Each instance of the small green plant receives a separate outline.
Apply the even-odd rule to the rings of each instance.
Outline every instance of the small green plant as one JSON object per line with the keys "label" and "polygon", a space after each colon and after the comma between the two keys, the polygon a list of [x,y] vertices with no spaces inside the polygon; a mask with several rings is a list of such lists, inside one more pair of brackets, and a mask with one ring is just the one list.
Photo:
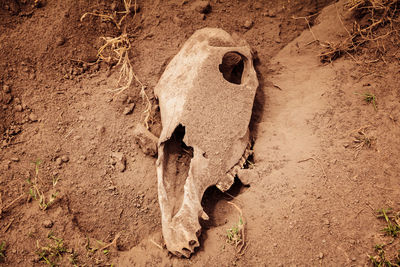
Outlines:
{"label": "small green plant", "polygon": [[375,245],[375,249],[376,255],[372,256],[368,255],[373,266],[378,267],[391,267],[400,266],[400,250],[398,250],[397,255],[393,255],[391,252],[389,256],[385,255],[389,251],[393,251],[393,244],[397,244],[394,242],[400,233],[400,212],[395,213],[391,208],[387,209],[383,208],[378,211],[377,217],[385,219],[386,227],[381,230],[387,235],[393,237],[393,240],[392,240],[386,244],[379,244]]}
{"label": "small green plant", "polygon": [[[52,193],[47,202],[46,197],[45,195],[39,187],[38,180],[39,182],[39,167],[42,162],[40,159],[38,159],[32,163],[36,164],[35,165],[35,174],[34,181],[33,181],[29,178],[28,177],[27,182],[30,186],[28,194],[35,200],[38,200],[40,209],[45,210],[51,206],[55,201],[57,197],[58,193],[58,192]],[[53,187],[57,184],[58,180],[53,178]]]}
{"label": "small green plant", "polygon": [[241,209],[235,204],[231,202],[227,202],[230,204],[234,206],[239,212],[240,213],[238,223],[233,226],[232,228],[228,229],[227,230],[226,236],[227,236],[226,242],[229,244],[234,245],[237,252],[239,254],[241,253],[245,246],[245,224],[243,218]]}
{"label": "small green plant", "polygon": [[78,262],[78,254],[76,252],[72,251],[70,254],[69,259],[70,264],[74,266],[77,266]]}
{"label": "small green plant", "polygon": [[95,240],[96,242],[96,244],[92,246],[90,242],[90,238],[88,236],[87,239],[86,245],[85,247],[88,253],[89,254],[93,254],[97,252],[98,251],[102,251],[104,255],[108,255],[110,251],[110,249],[109,248],[114,245],[116,246],[116,243],[118,239],[120,236],[120,234],[117,234],[112,242],[111,242],[107,244],[104,242],[99,240]]}
{"label": "small green plant", "polygon": [[39,261],[46,262],[49,266],[54,267],[52,266],[57,266],[57,264],[63,256],[63,254],[68,252],[67,248],[64,246],[63,239],[55,237],[52,233],[49,233],[48,237],[47,238],[53,242],[45,246],[41,246],[39,245],[39,241],[37,241],[37,249],[36,253],[39,257]]}
{"label": "small green plant", "polygon": [[381,230],[384,232],[388,235],[393,237],[397,237],[400,233],[400,227],[399,223],[400,221],[399,217],[400,217],[399,213],[395,214],[396,215],[390,216],[390,215],[392,211],[389,207],[389,209],[386,209],[382,208],[382,209],[378,211],[378,218],[384,218],[387,224],[387,226]]}
{"label": "small green plant", "polygon": [[361,96],[362,96],[363,100],[367,103],[372,103],[375,110],[376,111],[377,111],[376,100],[376,96],[374,94],[367,92],[362,94],[360,93],[354,93]]}
{"label": "small green plant", "polygon": [[6,246],[6,242],[4,241],[2,241],[0,245],[0,262],[4,262],[6,257],[5,254]]}
{"label": "small green plant", "polygon": [[396,267],[400,266],[400,252],[399,250],[397,256],[395,256],[394,262],[387,258],[386,253],[384,249],[385,245],[380,244],[376,244],[378,245],[375,245],[375,250],[377,253],[378,254],[374,256],[368,255],[374,267]]}

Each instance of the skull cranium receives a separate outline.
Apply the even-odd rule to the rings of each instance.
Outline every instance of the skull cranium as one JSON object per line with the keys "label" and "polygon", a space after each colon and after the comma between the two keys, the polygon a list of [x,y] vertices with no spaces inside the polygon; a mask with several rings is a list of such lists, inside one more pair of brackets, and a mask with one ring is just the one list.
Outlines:
{"label": "skull cranium", "polygon": [[231,36],[221,29],[205,28],[195,32],[186,42],[180,51],[170,62],[155,88],[155,93],[159,101],[163,129],[158,142],[158,157],[157,164],[158,192],[162,218],[162,230],[167,249],[176,255],[190,256],[199,245],[198,239],[201,229],[198,218],[209,219],[201,205],[202,195],[209,186],[216,185],[222,191],[228,190],[233,183],[239,164],[243,165],[249,141],[249,124],[256,90],[259,84],[253,65],[251,49],[245,41]]}

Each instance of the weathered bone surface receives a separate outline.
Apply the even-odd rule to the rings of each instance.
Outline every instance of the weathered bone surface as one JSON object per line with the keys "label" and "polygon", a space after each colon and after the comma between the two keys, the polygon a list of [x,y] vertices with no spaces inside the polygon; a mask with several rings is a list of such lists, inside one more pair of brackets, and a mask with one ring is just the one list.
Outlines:
{"label": "weathered bone surface", "polygon": [[249,133],[248,129],[255,95],[258,83],[250,47],[245,41],[232,36],[220,29],[205,28],[195,32],[187,41],[179,52],[170,62],[155,88],[155,93],[159,100],[163,128],[158,143],[157,175],[158,179],[158,192],[162,218],[162,231],[168,250],[179,256],[189,257],[199,245],[198,236],[202,232],[198,218],[209,219],[201,205],[202,195],[209,186],[216,185],[222,191],[228,190],[233,183],[239,167],[243,165],[248,155]]}

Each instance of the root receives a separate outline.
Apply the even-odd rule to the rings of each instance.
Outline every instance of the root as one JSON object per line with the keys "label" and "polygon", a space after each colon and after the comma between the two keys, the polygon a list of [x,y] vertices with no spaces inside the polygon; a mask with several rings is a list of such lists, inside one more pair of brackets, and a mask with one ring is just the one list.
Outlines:
{"label": "root", "polygon": [[[117,37],[101,37],[101,39],[106,42],[98,49],[97,58],[97,63],[103,61],[109,64],[116,62],[116,66],[120,66],[119,77],[117,83],[117,88],[109,91],[116,93],[115,95],[119,94],[130,87],[135,80],[140,87],[140,95],[145,105],[145,109],[143,112],[143,122],[146,128],[150,129],[148,124],[150,120],[152,105],[148,96],[145,91],[146,87],[140,80],[133,70],[133,68],[129,56],[129,52],[132,47],[127,33],[123,29],[123,33]],[[120,12],[115,11],[111,14],[102,14],[94,12],[88,12],[82,15],[81,22],[87,15],[92,15],[100,17],[104,20],[113,22],[118,27],[116,28],[121,29],[122,23],[126,17],[126,16],[131,13],[132,0],[123,0],[124,4],[125,10]],[[134,16],[136,15],[137,5],[136,0],[134,1]],[[118,21],[117,18],[119,14],[123,15]]]}

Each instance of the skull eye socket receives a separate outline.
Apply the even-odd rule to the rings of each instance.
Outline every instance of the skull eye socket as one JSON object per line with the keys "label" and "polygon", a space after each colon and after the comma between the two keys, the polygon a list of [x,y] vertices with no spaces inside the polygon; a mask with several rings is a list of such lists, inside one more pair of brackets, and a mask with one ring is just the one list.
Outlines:
{"label": "skull eye socket", "polygon": [[231,83],[237,84],[241,84],[244,67],[244,56],[237,52],[229,52],[224,55],[222,59],[222,63],[219,65],[219,69],[223,76],[225,80],[226,80]]}

